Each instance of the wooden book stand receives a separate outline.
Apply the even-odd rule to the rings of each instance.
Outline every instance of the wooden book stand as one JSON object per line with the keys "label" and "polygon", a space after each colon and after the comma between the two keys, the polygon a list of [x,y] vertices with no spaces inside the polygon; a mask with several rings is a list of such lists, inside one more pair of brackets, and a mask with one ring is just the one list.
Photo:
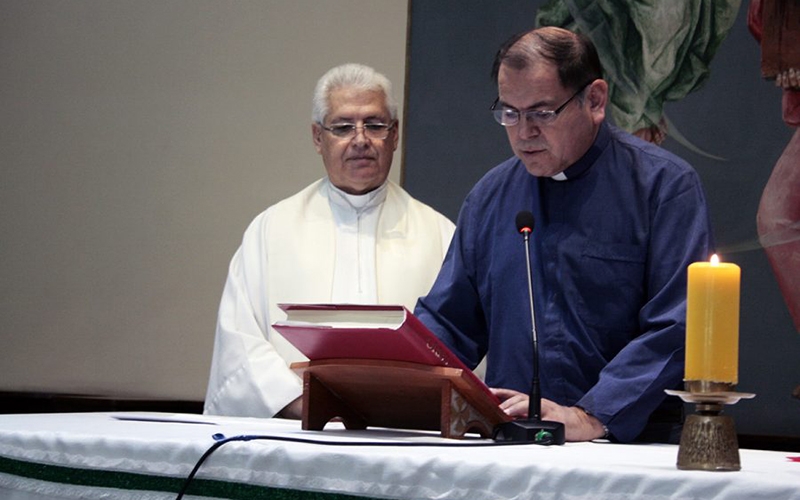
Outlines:
{"label": "wooden book stand", "polygon": [[465,376],[462,369],[396,361],[380,361],[364,359],[324,359],[292,364],[291,368],[304,380],[302,426],[303,430],[322,430],[331,419],[339,417],[347,429],[364,429],[370,426],[407,429],[440,430],[443,438],[463,438],[466,433],[474,432],[485,438],[491,438],[494,425],[511,420],[486,392]]}

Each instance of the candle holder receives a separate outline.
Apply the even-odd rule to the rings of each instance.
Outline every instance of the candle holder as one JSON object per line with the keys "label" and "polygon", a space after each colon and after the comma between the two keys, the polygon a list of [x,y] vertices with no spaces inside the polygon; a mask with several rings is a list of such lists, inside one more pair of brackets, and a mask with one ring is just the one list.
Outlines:
{"label": "candle holder", "polygon": [[684,402],[696,404],[696,413],[687,417],[681,433],[677,463],[677,468],[683,470],[736,471],[741,470],[737,435],[733,418],[722,414],[723,406],[737,403],[740,399],[752,399],[756,394],[734,392],[735,385],[727,383],[718,383],[699,380],[685,381],[685,391],[666,390],[667,394],[680,397]]}

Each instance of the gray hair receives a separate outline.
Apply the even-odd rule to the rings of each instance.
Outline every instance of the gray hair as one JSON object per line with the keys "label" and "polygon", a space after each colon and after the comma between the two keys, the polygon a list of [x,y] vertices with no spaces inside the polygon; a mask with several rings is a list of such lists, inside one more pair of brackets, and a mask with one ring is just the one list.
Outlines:
{"label": "gray hair", "polygon": [[331,92],[337,89],[345,87],[352,87],[366,91],[378,91],[383,93],[385,97],[385,103],[391,115],[392,121],[397,119],[397,105],[393,98],[391,82],[382,74],[367,66],[359,64],[349,63],[332,68],[321,77],[316,86],[313,99],[312,120],[317,123],[323,123],[329,111],[329,104],[328,100]]}

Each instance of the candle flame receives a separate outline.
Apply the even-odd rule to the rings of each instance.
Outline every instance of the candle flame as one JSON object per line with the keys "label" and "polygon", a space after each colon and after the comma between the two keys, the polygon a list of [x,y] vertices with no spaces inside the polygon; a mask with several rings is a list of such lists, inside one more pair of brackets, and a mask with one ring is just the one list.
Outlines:
{"label": "candle flame", "polygon": [[718,265],[720,261],[720,260],[717,254],[713,254],[710,259],[711,266],[712,265]]}

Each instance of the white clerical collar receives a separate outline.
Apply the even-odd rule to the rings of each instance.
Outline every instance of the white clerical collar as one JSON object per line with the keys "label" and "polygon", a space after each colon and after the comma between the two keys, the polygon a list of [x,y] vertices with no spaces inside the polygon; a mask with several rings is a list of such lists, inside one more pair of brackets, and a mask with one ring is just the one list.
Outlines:
{"label": "white clerical collar", "polygon": [[563,181],[580,178],[590,167],[594,165],[602,153],[606,148],[610,141],[611,135],[610,127],[607,123],[603,122],[600,127],[593,143],[580,159],[561,172],[549,178],[553,180],[558,181]]}
{"label": "white clerical collar", "polygon": [[349,208],[359,213],[380,205],[386,198],[388,186],[388,181],[386,181],[379,187],[374,190],[362,195],[356,195],[347,193],[332,184],[329,178],[326,178],[326,182],[329,188],[331,194],[330,199],[332,203],[342,208]]}

